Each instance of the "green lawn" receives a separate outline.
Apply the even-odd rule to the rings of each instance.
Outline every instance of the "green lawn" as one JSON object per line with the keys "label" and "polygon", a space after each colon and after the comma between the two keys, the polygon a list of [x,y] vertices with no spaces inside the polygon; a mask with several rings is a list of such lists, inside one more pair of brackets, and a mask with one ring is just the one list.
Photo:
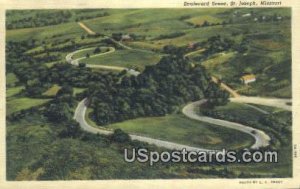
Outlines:
{"label": "green lawn", "polygon": [[89,64],[96,64],[103,65],[118,66],[131,68],[132,67],[137,67],[141,69],[143,69],[145,65],[150,65],[155,64],[159,61],[160,57],[160,55],[154,53],[148,52],[144,52],[133,50],[117,50],[116,52],[109,54],[108,54],[101,56],[88,58],[81,61],[82,62]]}
{"label": "green lawn", "polygon": [[84,91],[85,90],[87,89],[85,88],[78,88],[77,87],[73,88],[74,91],[74,95],[75,95]]}
{"label": "green lawn", "polygon": [[106,47],[100,47],[101,52],[95,54],[94,52],[96,48],[97,47],[93,48],[89,49],[91,48],[89,48],[83,51],[81,51],[73,55],[73,59],[81,58],[82,57],[86,57],[87,53],[88,54],[91,56],[98,54],[105,53],[103,52],[107,52],[112,49],[110,49]]}
{"label": "green lawn", "polygon": [[11,87],[6,89],[6,97],[8,98],[13,96],[21,92],[22,88],[23,89],[25,88],[23,86],[19,86],[17,87]]}
{"label": "green lawn", "polygon": [[184,20],[180,20],[181,16],[198,17],[202,15],[223,13],[226,10],[222,9],[190,9],[187,11],[184,9],[177,9],[175,12],[174,9],[162,9],[164,10],[156,9],[126,9],[122,10],[112,9],[110,11],[111,15],[106,17],[101,18],[97,18],[84,21],[84,23],[95,31],[101,33],[111,33],[116,32],[123,31],[127,33],[133,33],[142,35],[146,35],[151,38],[156,37],[162,34],[166,34],[172,32],[190,28],[191,27]]}
{"label": "green lawn", "polygon": [[160,117],[140,118],[110,125],[107,127],[112,129],[120,128],[125,131],[129,133],[134,133],[152,137],[160,139],[199,147],[215,149],[225,148],[229,148],[234,149],[248,147],[255,141],[251,136],[234,130],[224,128],[193,120],[189,119],[182,115],[169,115],[164,117]]}
{"label": "green lawn", "polygon": [[43,96],[52,97],[56,95],[56,94],[61,88],[59,85],[55,84],[46,91],[42,94]]}
{"label": "green lawn", "polygon": [[[255,109],[240,103],[237,103],[231,102],[224,106],[218,106],[214,108],[214,110],[223,114],[223,113],[232,117],[238,118],[242,120],[255,120],[262,116],[263,114],[257,110]],[[272,108],[271,106],[270,108]]]}
{"label": "green lawn", "polygon": [[6,86],[10,86],[8,87],[12,86],[11,87],[15,86],[18,81],[18,79],[14,73],[7,73],[6,76]]}
{"label": "green lawn", "polygon": [[12,99],[7,101],[6,107],[7,115],[8,115],[15,112],[22,110],[28,109],[32,107],[41,105],[49,101],[51,99],[39,99],[35,98],[21,97],[22,98],[18,98]]}
{"label": "green lawn", "polygon": [[42,40],[46,38],[52,37],[54,35],[61,35],[61,38],[69,38],[73,36],[78,36],[85,32],[79,27],[77,23],[73,22],[72,23],[68,23],[51,26],[32,28],[19,29],[9,30],[7,33],[7,40],[15,40],[13,41],[22,40],[38,39]]}
{"label": "green lawn", "polygon": [[230,60],[235,54],[235,52],[221,52],[223,53],[219,53],[207,60],[201,63],[203,65],[209,70],[213,70],[215,67],[220,66],[222,67],[223,66],[222,64]]}
{"label": "green lawn", "polygon": [[201,25],[206,21],[207,21],[211,24],[212,23],[221,23],[223,20],[214,16],[207,15],[204,15],[200,16],[196,16],[186,20],[187,21],[196,25]]}

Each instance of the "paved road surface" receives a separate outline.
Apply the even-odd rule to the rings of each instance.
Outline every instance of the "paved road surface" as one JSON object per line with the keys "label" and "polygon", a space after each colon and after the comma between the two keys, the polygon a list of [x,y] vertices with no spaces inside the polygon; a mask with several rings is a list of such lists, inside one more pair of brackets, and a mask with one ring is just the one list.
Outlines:
{"label": "paved road surface", "polygon": [[[131,139],[140,141],[155,145],[159,147],[168,148],[166,149],[175,150],[181,150],[185,148],[188,151],[216,151],[214,150],[210,150],[202,148],[192,147],[193,146],[184,145],[172,142],[166,141],[161,140],[148,137],[141,136],[130,134]],[[74,119],[78,122],[83,130],[92,133],[97,134],[97,133],[105,135],[108,135],[113,133],[113,131],[102,128],[97,128],[90,125],[86,122],[85,117],[86,112],[87,108],[86,103],[87,99],[84,99],[79,103],[77,107],[74,115]]]}
{"label": "paved road surface", "polygon": [[206,101],[207,100],[201,100],[189,104],[184,107],[182,111],[184,115],[192,119],[220,126],[240,131],[248,134],[255,138],[255,143],[250,147],[253,149],[257,149],[261,147],[264,147],[269,145],[270,138],[267,134],[262,131],[242,124],[213,118],[205,116],[201,116],[196,113],[197,111],[196,109],[200,107],[200,105]]}
{"label": "paved road surface", "polygon": [[230,98],[230,101],[233,102],[244,103],[248,103],[262,105],[275,107],[290,111],[292,110],[292,106],[288,104],[290,104],[292,103],[292,99],[285,99],[273,98],[255,97],[241,96],[237,98]]}
{"label": "paved road surface", "polygon": [[[107,69],[111,70],[120,71],[126,70],[129,74],[137,76],[141,73],[135,70],[126,68],[127,67],[114,66],[104,65],[86,64],[86,67],[93,68]],[[87,48],[78,50],[68,54],[66,57],[66,61],[71,64],[75,66],[77,66],[79,65],[79,61],[82,60],[86,59],[86,57],[83,57],[75,59],[72,58],[75,54],[80,52],[96,48],[94,47],[90,47],[92,48]],[[110,51],[93,55],[90,56],[90,58],[101,56],[115,52],[115,48],[111,47],[107,47],[111,50]]]}
{"label": "paved road surface", "polygon": [[[240,97],[240,95],[234,90],[224,83],[222,82],[220,85],[222,86],[220,87],[227,91],[234,97]],[[217,78],[213,76],[211,77],[213,82],[218,83],[219,82]]]}

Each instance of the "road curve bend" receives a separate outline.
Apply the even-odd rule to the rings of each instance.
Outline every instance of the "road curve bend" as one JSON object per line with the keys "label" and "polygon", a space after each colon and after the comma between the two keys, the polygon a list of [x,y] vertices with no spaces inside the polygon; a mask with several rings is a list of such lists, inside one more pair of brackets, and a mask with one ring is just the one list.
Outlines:
{"label": "road curve bend", "polygon": [[[185,149],[188,151],[197,151],[195,152],[204,151],[215,151],[217,150],[212,150],[201,148],[194,147],[186,145],[184,145],[172,142],[161,140],[148,137],[135,135],[133,134],[129,134],[132,140],[136,140],[147,143],[172,150],[181,150]],[[106,129],[99,127],[97,128],[90,125],[86,122],[85,118],[87,107],[87,97],[80,102],[79,103],[75,111],[74,118],[80,125],[81,128],[85,131],[95,134],[100,133],[98,134],[109,135],[113,133],[113,131],[111,130]]]}
{"label": "road curve bend", "polygon": [[[141,73],[133,69],[129,69],[125,67],[115,66],[102,65],[86,64],[86,67],[92,68],[109,69],[107,70],[121,71],[125,70],[130,74],[136,76],[140,74]],[[92,48],[87,48],[78,50],[73,52],[66,55],[66,61],[71,64],[75,66],[77,66],[79,65],[79,61],[82,60],[86,59],[86,57],[82,57],[75,59],[73,59],[73,56],[77,53],[88,50],[96,48],[94,47],[90,47]],[[115,52],[115,48],[111,47],[107,47],[109,48],[109,51],[106,52],[93,55],[90,56],[90,58],[101,56]]]}
{"label": "road curve bend", "polygon": [[197,114],[196,108],[199,108],[201,104],[205,103],[206,101],[204,98],[203,100],[197,101],[189,104],[185,106],[182,110],[183,114],[192,119],[212,124],[236,130],[246,133],[250,135],[255,139],[255,143],[250,147],[253,149],[257,149],[259,148],[268,146],[270,141],[270,137],[264,132],[258,129],[253,128],[242,124],[228,121],[219,119],[211,118],[212,117],[202,116]]}
{"label": "road curve bend", "polygon": [[[268,146],[270,141],[270,137],[262,131],[245,125],[233,122],[213,118],[199,115],[195,112],[197,106],[198,107],[206,100],[201,100],[189,104],[185,106],[182,110],[183,114],[192,119],[228,128],[237,130],[246,133],[250,135],[255,139],[255,143],[250,147],[253,149],[259,149],[257,148]],[[233,91],[229,91],[237,98],[231,98],[230,100],[234,102],[259,104],[269,106],[277,107],[282,108],[286,110],[291,110],[291,106],[287,105],[292,101],[290,100],[284,100],[272,99],[256,97],[249,97],[241,96]],[[207,149],[190,146],[162,140],[152,138],[148,137],[129,134],[131,139],[140,141],[144,142],[172,150],[180,150],[185,149],[188,151],[217,151],[215,150]],[[79,123],[81,128],[85,131],[96,134],[99,133],[99,134],[108,135],[113,133],[113,131],[99,127],[97,128],[90,125],[86,122],[85,118],[87,107],[87,100],[85,97],[78,105],[75,111],[74,118]],[[88,64],[87,67],[96,68],[101,68],[121,71],[123,70],[127,70],[129,74],[134,75],[140,74],[140,72],[130,69],[124,67],[101,65],[92,65]],[[79,66],[79,61],[84,59],[87,57],[83,57],[73,60],[73,55],[79,52],[91,49],[93,48],[86,48],[71,53],[66,56],[66,61],[71,64],[75,66]],[[91,57],[100,56],[114,52],[116,50],[112,47],[109,47],[110,51],[91,56]],[[79,23],[80,26],[88,32],[92,34],[93,31],[88,31],[83,23]],[[127,49],[133,49],[128,47],[117,41],[112,41],[118,44]],[[228,90],[231,89],[224,84],[224,88]]]}

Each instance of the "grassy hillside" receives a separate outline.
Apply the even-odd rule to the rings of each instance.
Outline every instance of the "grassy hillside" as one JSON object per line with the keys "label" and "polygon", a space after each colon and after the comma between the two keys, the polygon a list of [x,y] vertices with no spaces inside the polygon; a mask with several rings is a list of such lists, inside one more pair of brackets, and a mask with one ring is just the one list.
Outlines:
{"label": "grassy hillside", "polygon": [[233,130],[229,130],[205,123],[200,122],[192,120],[186,118],[182,115],[170,115],[163,117],[145,118],[141,118],[120,123],[113,124],[108,126],[108,128],[114,128],[112,129],[120,128],[125,131],[129,133],[142,134],[140,135],[148,136],[164,140],[171,141],[194,146],[212,149],[230,148],[231,149],[244,148],[250,146],[254,142],[252,137],[246,134]]}
{"label": "grassy hillside", "polygon": [[101,56],[95,57],[91,57],[87,59],[81,60],[81,62],[83,62],[87,64],[94,64],[105,65],[118,66],[131,68],[132,67],[142,69],[145,67],[143,66],[154,64],[159,61],[160,57],[160,55],[149,52],[143,52],[135,50],[117,50],[116,52]]}

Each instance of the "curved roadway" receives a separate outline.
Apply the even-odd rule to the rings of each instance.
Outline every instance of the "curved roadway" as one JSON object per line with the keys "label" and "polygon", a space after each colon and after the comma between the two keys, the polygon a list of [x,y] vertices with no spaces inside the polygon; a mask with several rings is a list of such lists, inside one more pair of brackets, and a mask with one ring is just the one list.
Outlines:
{"label": "curved roadway", "polygon": [[[109,135],[113,133],[113,132],[114,131],[103,128],[97,128],[90,125],[86,122],[85,117],[86,112],[87,108],[87,100],[86,98],[79,102],[79,103],[75,111],[74,118],[80,125],[83,130],[92,133],[97,134],[97,133],[105,135]],[[175,150],[180,150],[185,149],[188,151],[216,151],[207,149],[194,147],[186,145],[184,145],[172,142],[161,140],[148,137],[129,134],[132,140],[136,140],[144,142],[155,145],[159,147],[168,148],[166,149]]]}
{"label": "curved roadway", "polygon": [[[141,73],[135,70],[126,68],[127,67],[114,66],[102,65],[86,64],[86,67],[93,68],[107,69],[111,70],[120,71],[126,70],[129,74],[137,76]],[[73,59],[73,56],[77,53],[84,51],[91,50],[89,49],[93,49],[96,47],[91,47],[89,48],[81,49],[68,54],[66,57],[66,61],[71,64],[75,66],[77,66],[79,65],[79,61],[86,59],[87,59],[86,57],[76,58],[78,59]],[[115,48],[111,47],[107,47],[109,48],[109,51],[102,53],[91,55],[89,58],[91,58],[106,55],[115,52]]]}
{"label": "curved roadway", "polygon": [[201,100],[189,104],[185,106],[182,110],[183,114],[192,119],[208,123],[215,125],[224,127],[240,131],[246,133],[250,135],[255,139],[255,143],[250,147],[253,149],[257,149],[261,147],[265,147],[269,145],[270,137],[264,132],[258,129],[253,128],[242,124],[228,121],[219,119],[217,119],[205,116],[201,116],[197,114],[196,108],[199,108],[201,104],[205,103],[207,101],[205,100]]}
{"label": "curved roadway", "polygon": [[[270,137],[263,131],[238,123],[213,118],[205,116],[198,115],[195,109],[205,102],[205,100],[201,100],[189,104],[185,106],[182,110],[183,114],[192,119],[216,125],[228,128],[233,129],[246,133],[250,135],[255,139],[255,143],[250,147],[253,149],[259,149],[257,148],[268,146],[270,141]],[[229,100],[233,102],[246,103],[250,103],[263,105],[276,107],[291,111],[291,107],[289,104],[291,103],[291,99],[276,99],[256,97],[247,97],[245,96],[233,95],[237,98],[232,98]],[[215,151],[215,150],[200,148],[195,147],[157,139],[152,138],[148,137],[129,134],[131,139],[149,143],[157,146],[173,150],[181,150],[185,148],[188,151]],[[108,135],[113,133],[113,131],[102,128],[97,128],[90,125],[86,122],[85,117],[86,112],[87,108],[87,99],[83,99],[78,105],[75,112],[74,117],[75,120],[78,121],[82,129],[88,132],[96,134],[97,133],[101,134]],[[88,63],[87,67],[97,68],[101,68],[115,70],[127,70],[129,74],[136,75],[140,74],[137,71],[123,67],[112,66],[96,65],[89,65]],[[79,61],[84,59],[87,57],[83,57],[73,60],[72,57],[73,55],[79,52],[91,49],[93,48],[89,48],[83,49],[70,53],[66,57],[67,62],[78,67]],[[107,54],[112,53],[116,50],[112,47],[110,47],[110,51],[91,56],[91,57],[100,56]],[[118,44],[123,45],[123,44],[118,42]],[[127,46],[124,47],[128,48]]]}

